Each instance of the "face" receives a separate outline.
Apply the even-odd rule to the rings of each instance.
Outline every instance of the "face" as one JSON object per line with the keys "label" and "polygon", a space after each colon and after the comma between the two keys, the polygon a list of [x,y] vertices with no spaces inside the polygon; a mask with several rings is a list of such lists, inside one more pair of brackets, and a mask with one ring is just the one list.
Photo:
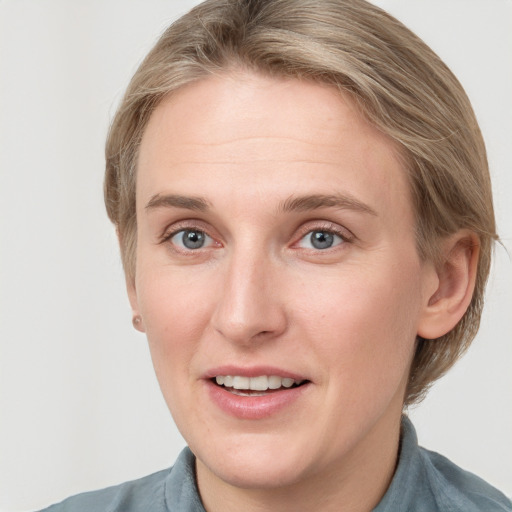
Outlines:
{"label": "face", "polygon": [[132,305],[142,318],[158,380],[175,421],[197,458],[198,480],[209,478],[235,486],[263,488],[291,485],[335,471],[347,471],[395,444],[409,367],[433,281],[431,267],[420,260],[416,251],[413,214],[405,173],[392,143],[364,120],[349,100],[327,86],[292,80],[271,79],[245,73],[205,79],[184,88],[159,105],[149,121],[140,148],[137,184],[137,217],[138,229],[136,279],[128,286]]}

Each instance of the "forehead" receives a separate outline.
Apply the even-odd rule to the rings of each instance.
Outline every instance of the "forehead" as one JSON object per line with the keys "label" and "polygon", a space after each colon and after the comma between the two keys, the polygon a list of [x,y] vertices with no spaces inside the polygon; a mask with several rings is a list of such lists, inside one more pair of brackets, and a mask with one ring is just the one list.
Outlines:
{"label": "forehead", "polygon": [[379,203],[390,203],[400,194],[404,200],[409,195],[405,174],[395,144],[375,128],[361,115],[353,101],[333,87],[307,81],[270,78],[247,72],[238,72],[219,76],[212,76],[187,86],[165,99],[154,111],[144,133],[139,151],[137,197],[141,204],[153,195],[170,191],[189,193],[192,186],[207,191],[211,183],[229,188],[230,184],[243,185],[247,190],[262,187],[262,183],[275,183],[285,194],[284,183],[289,185],[289,193],[309,191],[313,187],[317,193],[329,193],[335,189]]}
{"label": "forehead", "polygon": [[[145,131],[142,142],[142,149],[153,143],[167,145],[177,139],[182,144],[227,144],[231,139],[255,138],[260,137],[303,140],[306,136],[311,143],[322,144],[332,141],[332,135],[336,133],[337,142],[343,146],[346,140],[348,145],[354,143],[346,137],[357,127],[360,135],[358,147],[364,149],[370,138],[373,145],[377,142],[392,152],[395,148],[393,142],[366,121],[348,95],[331,86],[315,82],[290,78],[270,78],[255,73],[238,71],[205,78],[181,88],[164,99],[155,110]],[[179,148],[173,148],[177,153]]]}

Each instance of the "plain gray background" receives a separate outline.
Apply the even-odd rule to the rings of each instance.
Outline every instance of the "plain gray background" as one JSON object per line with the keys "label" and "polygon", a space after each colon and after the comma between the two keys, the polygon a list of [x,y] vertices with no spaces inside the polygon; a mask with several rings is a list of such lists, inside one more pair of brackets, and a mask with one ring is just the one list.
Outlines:
{"label": "plain gray background", "polygon": [[[73,3],[67,0],[0,0],[0,510],[13,512],[38,508],[74,493],[132,479],[171,465],[184,443],[174,427],[156,383],[144,337],[133,330],[114,233],[105,215],[102,200],[103,145],[107,127],[121,94],[140,60],[169,22],[198,2],[182,0],[93,0]],[[498,247],[480,334],[465,359],[433,389],[427,401],[411,412],[422,444],[446,455],[463,467],[477,473],[507,493],[512,495],[512,264],[505,248]],[[380,0],[375,2],[402,20],[436,50],[462,81],[473,103],[487,143],[493,178],[499,231],[509,252],[512,248],[512,2],[508,0]]]}

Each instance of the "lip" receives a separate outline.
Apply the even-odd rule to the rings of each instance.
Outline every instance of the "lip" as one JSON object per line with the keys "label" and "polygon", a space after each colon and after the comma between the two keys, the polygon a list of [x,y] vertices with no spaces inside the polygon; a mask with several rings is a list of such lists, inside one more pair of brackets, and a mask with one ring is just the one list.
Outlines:
{"label": "lip", "polygon": [[247,377],[255,377],[263,375],[276,375],[284,378],[288,377],[297,380],[308,380],[303,376],[274,367],[262,366],[243,368],[236,366],[222,366],[207,371],[204,375],[204,381],[210,400],[223,412],[238,419],[249,420],[260,420],[271,417],[294,405],[297,400],[310,388],[311,382],[309,381],[299,387],[289,388],[273,391],[263,396],[239,396],[228,391],[223,387],[217,385],[211,380],[218,375],[235,375]]}
{"label": "lip", "polygon": [[228,375],[250,377],[256,377],[264,375],[270,376],[272,375],[287,378],[291,378],[295,380],[310,380],[306,376],[295,373],[271,366],[259,366],[243,367],[232,365],[225,365],[210,369],[203,374],[202,378],[207,379],[211,379],[219,375]]}

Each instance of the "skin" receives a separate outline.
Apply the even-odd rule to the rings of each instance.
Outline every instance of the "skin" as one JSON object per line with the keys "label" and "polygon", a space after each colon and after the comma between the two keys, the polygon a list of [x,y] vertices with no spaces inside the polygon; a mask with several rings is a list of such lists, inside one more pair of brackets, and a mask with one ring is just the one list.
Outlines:
{"label": "skin", "polygon": [[[162,102],[153,113],[141,142],[137,182],[137,214],[138,230],[135,281],[127,284],[133,311],[142,318],[137,328],[146,332],[157,377],[173,417],[196,457],[198,487],[208,512],[238,510],[370,510],[379,502],[390,482],[396,463],[403,398],[417,335],[443,334],[458,321],[469,301],[477,252],[459,243],[462,235],[446,241],[447,262],[441,269],[421,260],[416,251],[413,213],[406,176],[394,144],[364,120],[349,99],[330,87],[296,80],[270,79],[241,70],[190,84]],[[298,399],[276,413],[257,420],[235,418],[221,410],[208,396],[204,375],[209,369],[227,364],[239,366],[271,365],[306,378],[310,382]],[[311,195],[343,197],[344,203],[305,209],[282,209],[286,200]],[[204,247],[192,250],[182,245],[180,229],[198,230],[207,235]],[[311,244],[310,234],[314,231],[334,233],[332,248],[318,249]],[[161,201],[165,195],[202,198],[201,206],[188,200]]]}

